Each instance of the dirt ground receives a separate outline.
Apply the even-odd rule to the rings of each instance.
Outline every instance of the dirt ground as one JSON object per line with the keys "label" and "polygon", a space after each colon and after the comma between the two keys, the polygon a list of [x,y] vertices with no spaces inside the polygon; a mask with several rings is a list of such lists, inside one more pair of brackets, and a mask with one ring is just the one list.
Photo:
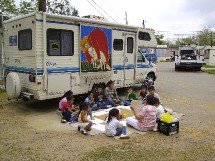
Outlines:
{"label": "dirt ground", "polygon": [[[9,102],[5,100],[5,93],[0,90],[0,161],[34,161],[32,160],[57,161],[95,160],[102,161],[109,160],[138,161],[146,160],[176,161],[215,161],[215,94],[215,76],[202,72],[184,71],[174,72],[174,63],[158,63],[158,78],[155,83],[155,87],[163,102],[165,107],[171,108],[175,111],[185,114],[180,122],[180,129],[179,133],[171,136],[166,136],[158,132],[149,132],[145,135],[137,134],[132,134],[130,140],[117,140],[107,137],[103,134],[94,136],[85,136],[81,134],[76,130],[72,130],[71,127],[60,123],[60,118],[55,112],[59,100],[37,101],[26,102],[20,101]],[[127,90],[122,89],[118,91],[122,96]]]}

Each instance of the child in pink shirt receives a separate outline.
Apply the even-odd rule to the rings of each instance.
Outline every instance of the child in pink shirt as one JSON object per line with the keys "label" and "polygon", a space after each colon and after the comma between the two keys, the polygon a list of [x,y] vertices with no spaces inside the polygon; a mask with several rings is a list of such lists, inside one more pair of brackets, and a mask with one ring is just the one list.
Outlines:
{"label": "child in pink shirt", "polygon": [[68,91],[62,96],[60,101],[59,104],[59,109],[57,110],[61,111],[61,110],[66,103],[67,103],[67,101],[66,97],[68,96],[72,96],[73,94],[74,93],[70,90]]}

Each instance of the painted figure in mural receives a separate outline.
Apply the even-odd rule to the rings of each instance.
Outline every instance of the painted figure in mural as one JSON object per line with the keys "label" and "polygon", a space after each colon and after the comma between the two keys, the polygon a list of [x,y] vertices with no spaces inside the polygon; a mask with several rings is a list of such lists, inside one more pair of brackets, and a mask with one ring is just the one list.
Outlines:
{"label": "painted figure in mural", "polygon": [[[92,30],[89,35],[84,37],[81,42],[81,49],[85,54],[87,62],[93,64],[93,67],[98,69],[105,70],[111,70],[111,69],[108,63],[109,62],[108,45],[107,36],[106,38],[105,32],[100,29],[97,28],[97,29]],[[97,62],[99,63],[97,66]]]}

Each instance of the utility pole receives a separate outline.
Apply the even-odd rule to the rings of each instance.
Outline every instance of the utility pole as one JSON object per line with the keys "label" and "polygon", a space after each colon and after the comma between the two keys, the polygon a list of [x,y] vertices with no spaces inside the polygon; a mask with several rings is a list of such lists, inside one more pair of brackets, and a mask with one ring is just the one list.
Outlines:
{"label": "utility pole", "polygon": [[46,12],[46,0],[39,0],[39,11]]}
{"label": "utility pole", "polygon": [[126,24],[128,25],[127,15],[127,11],[125,11],[125,16]]}

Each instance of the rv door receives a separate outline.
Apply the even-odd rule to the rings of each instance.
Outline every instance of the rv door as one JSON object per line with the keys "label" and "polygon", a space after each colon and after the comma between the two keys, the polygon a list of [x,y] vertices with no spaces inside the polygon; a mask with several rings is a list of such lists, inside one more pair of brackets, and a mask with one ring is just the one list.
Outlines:
{"label": "rv door", "polygon": [[135,56],[134,51],[135,53],[135,48],[133,47],[137,46],[135,44],[135,35],[126,34],[125,37],[124,57],[124,86],[128,86],[133,85],[134,81],[134,76],[135,64],[134,66],[135,62],[134,62],[135,60]]}

